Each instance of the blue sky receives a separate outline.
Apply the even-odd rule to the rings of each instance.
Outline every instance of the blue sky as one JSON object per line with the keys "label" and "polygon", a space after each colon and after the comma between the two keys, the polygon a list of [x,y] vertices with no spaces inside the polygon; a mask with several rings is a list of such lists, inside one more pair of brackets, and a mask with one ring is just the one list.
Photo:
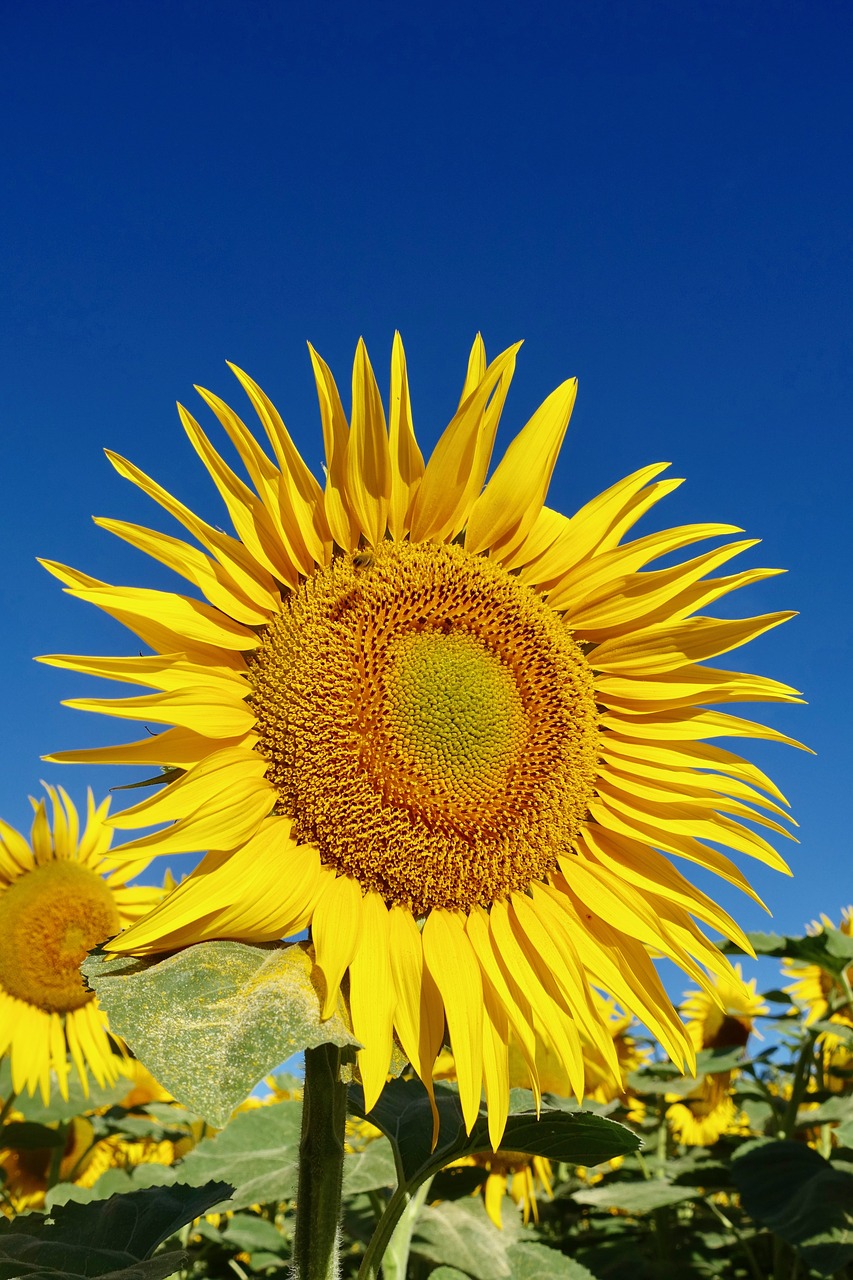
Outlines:
{"label": "blue sky", "polygon": [[[91,524],[93,513],[158,524],[158,511],[112,472],[101,452],[106,445],[129,457],[215,524],[223,513],[176,420],[175,399],[192,405],[195,381],[239,403],[226,358],[246,368],[274,399],[309,463],[319,470],[321,437],[305,340],[317,346],[346,388],[355,340],[363,334],[383,386],[395,327],[407,347],[416,429],[428,448],[454,409],[472,335],[482,329],[489,352],[526,339],[504,420],[504,444],[557,382],[578,374],[580,395],[548,502],[568,512],[624,474],[648,462],[667,459],[688,482],[647,519],[646,529],[696,520],[731,521],[764,540],[749,562],[789,568],[730,606],[734,614],[796,608],[801,616],[720,664],[765,672],[805,690],[809,706],[746,709],[812,745],[816,758],[772,745],[750,751],[790,797],[801,826],[791,882],[757,865],[749,870],[783,932],[853,900],[847,830],[851,767],[850,597],[851,201],[853,14],[846,3],[679,3],[423,6],[242,3],[42,3],[8,8],[3,43],[5,234],[0,456],[4,481],[0,602],[5,751],[0,779],[0,815],[22,827],[39,777],[66,784],[75,798],[132,777],[131,772],[48,766],[38,758],[49,749],[122,740],[122,723],[59,708],[61,698],[96,691],[95,682],[33,664],[36,652],[134,652],[129,633],[64,595],[33,557],[58,558],[113,582],[172,585],[140,556]],[[766,927],[766,918],[746,900],[719,892],[748,928]]]}

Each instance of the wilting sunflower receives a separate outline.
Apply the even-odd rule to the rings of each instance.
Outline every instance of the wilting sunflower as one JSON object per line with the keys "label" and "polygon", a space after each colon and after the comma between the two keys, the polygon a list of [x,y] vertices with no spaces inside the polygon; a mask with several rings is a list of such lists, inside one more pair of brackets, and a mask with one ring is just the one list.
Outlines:
{"label": "wilting sunflower", "polygon": [[53,1071],[63,1097],[68,1095],[68,1050],[86,1088],[88,1068],[100,1085],[118,1078],[121,1060],[113,1051],[106,1016],[80,974],[80,965],[88,950],[137,920],[160,900],[163,890],[146,886],[130,886],[125,882],[141,870],[137,858],[104,860],[114,832],[106,823],[109,799],[96,806],[89,790],[87,820],[81,834],[77,809],[63,789],[47,788],[53,814],[49,816],[45,799],[32,800],[35,815],[29,839],[0,820],[0,1056],[9,1051],[14,1092],[34,1092],[37,1084],[46,1102],[49,1098]]}
{"label": "wilting sunflower", "polygon": [[52,759],[162,766],[171,771],[158,792],[110,820],[122,830],[172,823],[121,847],[123,857],[211,849],[195,873],[112,948],[144,955],[211,938],[274,939],[309,927],[330,1013],[345,974],[368,1107],[384,1085],[394,1034],[427,1087],[446,1028],[455,1056],[464,1115],[471,1126],[485,1085],[494,1145],[501,1139],[508,1102],[507,1041],[516,1036],[536,1090],[535,1044],[544,1038],[562,1059],[578,1097],[584,1092],[581,1036],[595,1043],[618,1076],[613,1040],[590,992],[598,984],[642,1020],[676,1061],[692,1061],[693,1047],[651,963],[650,951],[673,959],[699,984],[732,969],[691,917],[749,947],[735,922],[675,869],[664,854],[700,864],[752,894],[742,872],[715,846],[724,845],[786,871],[784,860],[744,819],[783,833],[784,797],[757,768],[707,740],[725,736],[785,740],[780,733],[704,705],[745,700],[797,701],[796,690],[763,677],[701,666],[790,618],[787,612],[734,620],[695,614],[723,595],[776,573],[765,568],[707,577],[755,542],[734,540],[668,567],[644,571],[656,559],[738,530],[723,524],[692,524],[622,542],[639,518],[680,482],[659,479],[665,463],[634,471],[568,518],[544,506],[548,485],[575,399],[576,380],[565,381],[535,410],[486,483],[495,434],[516,360],[516,345],[488,364],[480,338],[473,345],[459,406],[425,466],[414,435],[403,346],[394,338],[388,422],[363,342],[356,348],[349,423],[329,367],[311,350],[325,441],[325,488],[310,474],[272,403],[246,373],[233,369],[270,440],[274,462],[235,412],[211,392],[199,391],[238,451],[251,485],[231,469],[189,412],[179,409],[184,428],[226,505],[237,537],[199,518],[132,464],[112,456],[114,467],[178,519],[199,546],[119,520],[97,522],[187,578],[206,598],[107,584],[52,562],[47,566],[71,591],[126,624],[154,652],[129,658],[52,656],[48,662],[152,690],[124,699],[74,699],[70,706],[171,728],[130,745],[60,753]]}

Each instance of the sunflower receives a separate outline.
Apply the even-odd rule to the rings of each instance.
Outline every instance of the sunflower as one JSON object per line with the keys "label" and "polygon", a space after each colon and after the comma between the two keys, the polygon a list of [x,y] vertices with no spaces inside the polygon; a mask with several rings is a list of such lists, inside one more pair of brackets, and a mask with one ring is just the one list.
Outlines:
{"label": "sunflower", "polygon": [[[784,989],[806,1012],[805,1022],[807,1026],[830,1015],[830,1001],[833,1001],[834,1011],[831,1019],[853,1025],[853,1010],[847,1002],[836,1008],[838,996],[842,995],[842,985],[834,980],[831,974],[816,964],[806,964],[783,957],[782,964],[783,973],[794,981]],[[812,921],[805,929],[810,936],[817,936],[826,929],[835,927],[831,919],[823,913],[819,921]],[[853,906],[848,906],[843,912],[839,930],[848,937],[853,936]],[[846,978],[853,984],[853,962],[846,969]]]}
{"label": "sunflower", "polygon": [[14,1093],[39,1090],[47,1103],[54,1072],[62,1095],[68,1097],[69,1053],[87,1091],[87,1066],[100,1085],[119,1078],[121,1059],[114,1052],[106,1017],[93,993],[87,989],[78,969],[88,950],[144,915],[162,896],[161,889],[125,883],[141,869],[137,858],[104,860],[114,832],[106,822],[109,799],[96,806],[89,790],[87,820],[81,835],[77,809],[62,788],[46,787],[51,806],[50,816],[45,799],[33,800],[34,818],[29,839],[0,820],[0,1056],[9,1051]]}
{"label": "sunflower", "polygon": [[[704,990],[688,990],[680,1009],[690,1035],[696,1049],[745,1049],[755,1018],[768,1012],[768,1007],[757,994],[755,978],[743,983],[740,964],[736,964],[733,978],[717,977],[714,982],[716,1001]],[[700,1081],[698,1087],[685,1097],[668,1094],[667,1120],[677,1140],[686,1145],[711,1146],[723,1133],[742,1133],[748,1130],[746,1119],[736,1106],[731,1096],[732,1083],[737,1074],[736,1069],[706,1074]]]}
{"label": "sunflower", "polygon": [[[95,1157],[97,1139],[93,1125],[89,1117],[79,1116],[71,1118],[66,1127],[61,1154],[53,1147],[38,1148],[30,1147],[0,1149],[0,1183],[2,1187],[3,1211],[10,1217],[43,1207],[47,1189],[51,1182],[74,1182],[80,1185],[91,1185],[95,1179],[84,1180]],[[21,1121],[23,1116],[12,1111],[9,1118]],[[55,1130],[59,1128],[58,1121],[45,1126]]]}
{"label": "sunflower", "polygon": [[744,1135],[749,1133],[748,1118],[737,1107],[729,1092],[719,1090],[714,1077],[706,1076],[697,1090],[688,1097],[674,1103],[667,1108],[666,1119],[674,1136],[682,1145],[710,1147],[725,1133]]}
{"label": "sunflower", "polygon": [[493,1153],[480,1153],[454,1161],[450,1168],[472,1167],[483,1170],[486,1174],[483,1183],[473,1194],[481,1194],[486,1212],[493,1223],[499,1230],[503,1230],[502,1205],[505,1196],[509,1195],[520,1211],[524,1225],[528,1225],[530,1221],[539,1222],[537,1192],[553,1200],[553,1167],[548,1158],[501,1150]]}
{"label": "sunflower", "polygon": [[714,981],[716,1000],[705,990],[691,990],[686,992],[680,1010],[686,1021],[687,1028],[696,1049],[732,1049],[745,1047],[757,1016],[768,1014],[768,1007],[757,993],[755,977],[746,984],[742,978],[740,963],[734,966],[735,978],[719,977]]}
{"label": "sunflower", "polygon": [[[614,1042],[591,993],[602,986],[642,1020],[676,1062],[693,1062],[693,1047],[653,967],[649,952],[672,959],[699,985],[733,970],[692,917],[750,949],[736,922],[676,870],[665,854],[700,864],[756,897],[720,844],[787,871],[784,861],[748,821],[782,833],[785,799],[759,769],[709,741],[723,736],[786,740],[782,734],[704,704],[797,699],[796,690],[764,677],[699,665],[783,623],[789,612],[735,620],[692,615],[723,595],[778,572],[764,568],[706,577],[755,543],[733,540],[673,565],[671,555],[706,539],[741,532],[728,524],[692,524],[622,542],[639,518],[680,482],[661,478],[663,463],[636,470],[568,518],[545,506],[547,489],[575,399],[576,379],[561,383],[519,431],[486,483],[495,434],[516,360],[515,345],[487,364],[482,340],[475,340],[457,410],[426,464],[415,439],[403,345],[394,337],[388,420],[363,342],[355,353],[349,423],[329,368],[311,349],[325,443],[325,488],[310,473],[272,403],[251,378],[232,366],[270,442],[274,461],[235,412],[208,390],[199,392],[234,445],[251,484],[228,465],[190,412],[179,406],[182,424],[227,507],[236,537],[203,520],[130,463],[110,454],[114,467],[177,519],[198,545],[114,518],[97,523],[174,570],[206,597],[101,582],[76,570],[45,562],[71,593],[126,624],[153,652],[130,657],[49,656],[52,664],[144,687],[137,697],[73,699],[71,707],[169,727],[132,744],[58,753],[51,759],[166,768],[161,789],[110,820],[121,831],[171,824],[120,846],[125,858],[210,849],[196,871],[141,923],[111,945],[114,951],[152,954],[210,938],[275,939],[309,927],[329,1015],[345,976],[368,1108],[383,1088],[394,1036],[428,1088],[446,1032],[454,1053],[465,1121],[472,1126],[485,1085],[493,1145],[499,1145],[508,1105],[507,1040],[518,1039],[536,1092],[535,1044],[544,1039],[560,1057],[578,1097],[584,1092],[582,1038],[596,1044],[618,1079]],[[667,567],[643,571],[664,555]]]}

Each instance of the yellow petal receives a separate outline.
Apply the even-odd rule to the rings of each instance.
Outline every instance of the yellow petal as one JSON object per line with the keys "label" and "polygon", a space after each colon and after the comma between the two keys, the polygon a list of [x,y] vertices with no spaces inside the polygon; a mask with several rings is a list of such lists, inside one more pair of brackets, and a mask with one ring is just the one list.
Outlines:
{"label": "yellow petal", "polygon": [[245,390],[271,442],[285,482],[286,495],[303,540],[310,555],[317,564],[324,565],[329,562],[331,550],[331,535],[326,518],[322,490],[302,458],[275,407],[263,391],[251,378],[235,365],[228,361],[230,368]]}
{"label": "yellow petal", "polygon": [[434,1064],[444,1038],[445,1020],[440,995],[429,972],[424,966],[421,934],[410,911],[394,904],[389,913],[391,967],[395,993],[394,1022],[403,1051],[427,1089],[433,1114],[433,1149],[437,1140],[439,1117],[435,1105],[432,1073]]}
{"label": "yellow petal", "polygon": [[674,626],[665,623],[605,641],[596,647],[589,660],[596,669],[611,672],[624,671],[634,675],[670,671],[687,662],[696,662],[723,654],[746,643],[796,615],[792,612],[779,612],[751,618],[728,620],[698,617]]}
{"label": "yellow petal", "polygon": [[476,555],[512,538],[512,545],[517,547],[531,529],[544,504],[553,471],[577,394],[577,378],[565,382],[549,395],[509,446],[485,490],[472,506],[465,537],[466,550]]}
{"label": "yellow petal", "polygon": [[212,739],[240,737],[252,731],[255,725],[255,718],[252,712],[239,698],[216,687],[205,688],[196,686],[189,689],[124,699],[86,698],[65,700],[63,705],[76,709],[154,723],[178,725]]}
{"label": "yellow petal", "polygon": [[561,535],[536,564],[537,581],[544,582],[560,577],[591,556],[609,532],[622,518],[632,499],[647,482],[667,467],[669,463],[658,463],[638,470],[603,492],[582,507],[567,523]]}
{"label": "yellow petal", "polygon": [[508,1049],[509,1030],[507,1017],[493,990],[488,984],[484,984],[483,1049],[483,1074],[487,1104],[489,1138],[494,1151],[498,1151],[505,1129],[510,1099]]}
{"label": "yellow petal", "polygon": [[212,751],[193,769],[130,807],[109,817],[108,822],[112,828],[127,829],[170,821],[191,815],[206,801],[217,799],[232,782],[239,780],[266,792],[268,802],[271,794],[263,782],[268,763],[256,753],[237,747]]}
{"label": "yellow petal", "polygon": [[505,351],[489,365],[481,382],[465,399],[438,441],[427,464],[423,479],[416,495],[411,520],[411,540],[439,542],[453,536],[465,525],[471,505],[478,493],[488,462],[483,463],[484,439],[490,448],[497,422],[487,411],[488,402],[501,379],[510,377],[520,343]]}
{"label": "yellow petal", "polygon": [[457,913],[441,909],[431,911],[427,917],[422,933],[425,964],[434,979],[443,1000],[451,1046],[456,1064],[460,1101],[467,1132],[471,1131],[479,1111],[483,1076],[482,986],[479,968],[469,941],[464,931],[462,919]]}
{"label": "yellow petal", "polygon": [[[133,764],[182,768],[191,767],[210,752],[210,738],[182,728],[174,728],[158,734],[153,734],[140,741],[114,746],[56,752],[43,758],[47,761],[57,763],[94,763]],[[220,747],[240,745],[249,748],[255,745],[254,735],[241,735],[233,740],[217,740]]]}
{"label": "yellow petal", "polygon": [[311,931],[317,965],[326,980],[326,991],[322,1014],[324,1020],[335,1012],[341,980],[358,948],[361,934],[363,915],[362,891],[356,880],[344,875],[330,879],[318,901],[313,917]]}
{"label": "yellow petal", "polygon": [[106,456],[117,472],[149,496],[186,528],[191,535],[214,555],[245,597],[271,611],[278,607],[280,595],[275,579],[263,565],[252,557],[249,549],[236,539],[203,521],[142,471],[119,455],[107,450]]}
{"label": "yellow petal", "polygon": [[480,967],[484,990],[489,987],[505,1013],[527,1068],[538,1111],[541,1095],[535,1057],[535,1038],[532,1026],[532,1013],[529,1002],[524,994],[506,975],[498,962],[489,927],[489,917],[482,908],[476,907],[469,913],[466,923],[466,932]]}
{"label": "yellow petal", "polygon": [[357,518],[349,506],[346,495],[346,461],[349,439],[349,427],[334,379],[327,365],[309,343],[309,351],[316,383],[326,454],[325,511],[334,541],[345,551],[352,551],[358,546],[360,533]]}
{"label": "yellow petal", "polygon": [[117,937],[107,947],[111,952],[145,954],[173,950],[197,941],[228,938],[262,942],[290,936],[303,926],[313,907],[320,880],[320,859],[315,848],[297,845],[290,836],[291,822],[284,818],[270,818],[253,838],[233,852],[209,852],[196,869],[146,916]]}
{"label": "yellow petal", "polygon": [[350,963],[350,1006],[354,1034],[364,1047],[358,1051],[358,1064],[364,1090],[365,1111],[372,1110],[386,1082],[392,1049],[392,1028],[395,1005],[390,956],[390,938],[388,910],[379,894],[369,891],[362,900],[362,926],[358,948]]}
{"label": "yellow petal", "polygon": [[391,471],[391,491],[388,509],[388,530],[393,539],[402,539],[409,531],[409,513],[424,472],[424,461],[414,435],[405,354],[400,334],[395,332],[392,352],[389,427],[389,451]]}
{"label": "yellow petal", "polygon": [[293,587],[298,580],[296,555],[303,549],[300,544],[296,549],[289,541],[275,501],[264,504],[227,465],[213,446],[198,422],[183,406],[178,404],[179,415],[189,440],[214,482],[225,504],[238,536],[256,560],[281,581]]}
{"label": "yellow petal", "polygon": [[205,848],[234,849],[254,835],[275,803],[276,791],[262,775],[266,762],[239,748],[229,748],[212,754],[157,795],[109,819],[110,825],[121,829],[163,821],[174,815],[178,820],[165,829],[115,847],[107,855],[123,857],[141,850],[147,855],[194,852]]}
{"label": "yellow petal", "polygon": [[95,517],[96,524],[156,559],[200,589],[205,595],[210,603],[229,617],[248,626],[261,626],[269,620],[269,611],[248,600],[223,568],[212,559],[183,541],[149,529],[122,521]]}
{"label": "yellow petal", "polygon": [[259,643],[255,632],[230,619],[219,610],[191,598],[152,589],[128,587],[99,587],[87,589],[68,589],[68,594],[92,603],[128,627],[153,648],[163,653],[184,652],[189,659],[199,656],[224,663],[230,654],[254,650]]}
{"label": "yellow petal", "polygon": [[391,465],[385,417],[377,384],[363,340],[359,339],[353,367],[351,428],[345,463],[346,487],[349,508],[356,514],[361,530],[371,545],[377,545],[385,536],[391,490]]}

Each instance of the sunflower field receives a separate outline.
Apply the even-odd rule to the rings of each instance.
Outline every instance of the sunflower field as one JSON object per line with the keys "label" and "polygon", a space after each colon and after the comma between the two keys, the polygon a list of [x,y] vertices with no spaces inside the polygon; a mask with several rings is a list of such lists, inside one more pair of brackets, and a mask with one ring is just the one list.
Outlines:
{"label": "sunflower field", "polygon": [[[363,341],[355,349],[350,417],[329,366],[310,349],[324,449],[323,485],[301,457],[276,407],[247,373],[231,368],[254,416],[251,428],[219,395],[197,388],[217,437],[179,405],[187,440],[227,511],[233,531],[209,523],[126,459],[108,454],[117,472],[179,525],[182,537],[110,517],[95,523],[189,584],[190,593],[105,582],[55,560],[41,562],[71,595],[132,631],[131,654],[43,656],[56,669],[142,689],[128,697],[71,697],[69,708],[144,726],[141,739],[54,751],[51,763],[135,766],[131,803],[115,810],[91,794],[81,815],[63,788],[47,786],[28,835],[0,822],[0,1043],[4,1225],[0,1235],[0,1280],[288,1275],[298,1280],[534,1277],[847,1276],[853,1257],[851,916],[818,922],[801,938],[750,934],[674,864],[683,861],[761,901],[730,853],[791,873],[769,836],[792,840],[788,800],[761,768],[716,740],[800,742],[718,706],[801,702],[797,689],[766,676],[706,665],[789,620],[788,610],[736,618],[704,610],[781,572],[760,566],[716,574],[757,544],[727,523],[685,524],[637,535],[635,526],[679,485],[658,462],[629,473],[567,517],[545,499],[576,399],[577,379],[565,379],[515,432],[494,467],[491,458],[521,344],[489,360],[479,334],[468,355],[457,409],[426,460],[415,436],[405,351],[394,335],[387,411]],[[205,852],[185,879],[133,884],[158,858]],[[763,995],[741,966],[758,955],[781,958],[784,977]],[[678,1009],[656,962],[674,966],[692,984]],[[274,1074],[297,1059],[301,1075]]]}
{"label": "sunflower field", "polygon": [[[698,1048],[697,1076],[682,1076],[611,1002],[605,1011],[626,1080],[617,1093],[594,1057],[587,1064],[590,1091],[581,1105],[566,1096],[558,1062],[541,1055],[542,1106],[538,1121],[530,1092],[513,1088],[504,1147],[492,1152],[484,1113],[466,1135],[451,1054],[440,1054],[433,1087],[441,1121],[437,1146],[430,1151],[430,1106],[425,1087],[405,1069],[387,1085],[367,1117],[359,1084],[348,1087],[340,1275],[353,1278],[376,1275],[376,1239],[402,1184],[408,1189],[407,1205],[387,1239],[381,1274],[390,1278],[568,1280],[647,1277],[723,1277],[783,1280],[853,1276],[853,939],[849,912],[838,930],[826,919],[803,937],[751,936],[756,952],[782,958],[780,986],[757,996],[754,981],[722,992],[723,1008],[695,991],[680,1008]],[[161,960],[121,979],[105,973],[96,984],[111,1015],[135,1000],[146,1001],[151,1019],[150,1056],[172,1080],[179,1102],[135,1058],[116,1058],[116,1079],[107,1085],[71,1083],[67,1098],[15,1096],[7,1063],[3,1069],[2,1202],[7,1221],[0,1229],[0,1275],[138,1280],[290,1276],[302,1114],[300,1079],[277,1075],[228,1114],[241,1071],[247,1080],[263,1056],[258,1035],[233,1036],[214,1064],[205,1030],[192,1027],[169,1043],[176,1000],[187,996],[181,975]],[[245,996],[246,978],[236,981],[237,956],[210,955],[205,987],[228,987],[235,1007]],[[199,1111],[224,1117],[218,1125],[203,1119]]]}

